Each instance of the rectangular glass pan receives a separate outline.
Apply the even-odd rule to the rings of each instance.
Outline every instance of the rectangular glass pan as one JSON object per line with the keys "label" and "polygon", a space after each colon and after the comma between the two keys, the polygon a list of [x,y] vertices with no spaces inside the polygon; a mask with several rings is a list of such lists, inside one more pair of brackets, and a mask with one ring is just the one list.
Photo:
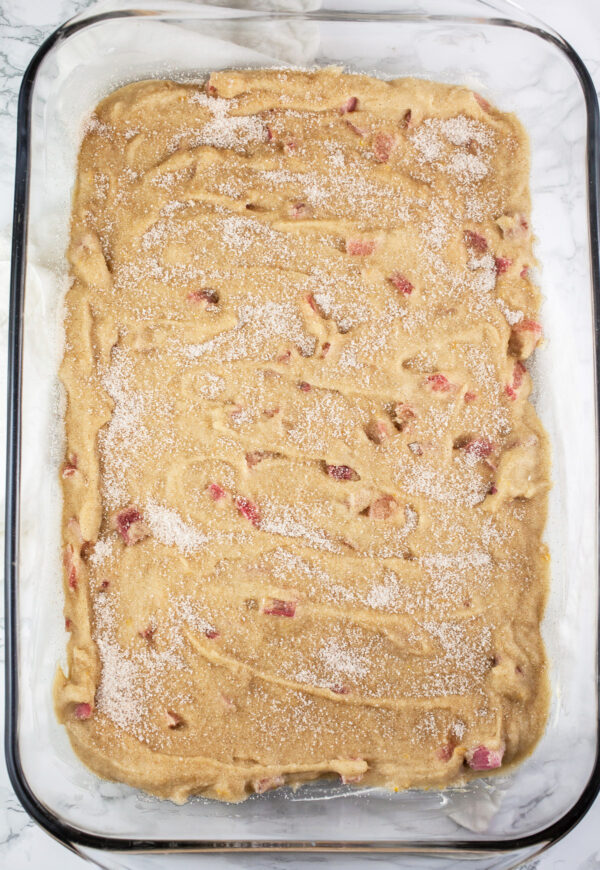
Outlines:
{"label": "rectangular glass pan", "polygon": [[[279,13],[171,2],[116,9],[105,4],[60,28],[41,47],[24,76],[19,105],[9,360],[6,583],[7,643],[7,760],[13,784],[28,813],[56,837],[79,848],[131,850],[290,849],[417,851],[453,863],[457,850],[481,856],[518,849],[531,853],[564,834],[583,815],[599,790],[598,689],[597,431],[595,337],[599,326],[595,309],[600,285],[598,258],[598,106],[589,74],[571,47],[503,0],[430,0],[367,4],[335,3],[332,9]],[[60,352],[60,300],[64,284],[70,201],[82,120],[102,97],[121,84],[148,77],[203,78],[213,68],[335,64],[386,78],[411,75],[464,84],[519,115],[531,135],[533,217],[545,304],[542,313],[547,344],[535,355],[536,405],[553,443],[553,483],[546,539],[552,555],[552,587],[543,629],[551,664],[552,704],[546,734],[531,758],[509,775],[442,792],[383,793],[318,783],[294,793],[284,790],[252,798],[235,807],[198,799],[182,807],[154,800],[122,785],[99,781],[77,761],[52,710],[51,683],[65,645],[58,546],[60,528],[58,469],[61,453],[56,369]],[[319,3],[298,0],[294,7],[315,7]]]}

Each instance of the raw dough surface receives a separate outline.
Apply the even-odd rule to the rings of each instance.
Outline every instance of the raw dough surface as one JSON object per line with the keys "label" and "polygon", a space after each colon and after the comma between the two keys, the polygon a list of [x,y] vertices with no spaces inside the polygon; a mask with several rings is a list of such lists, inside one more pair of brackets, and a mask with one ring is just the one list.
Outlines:
{"label": "raw dough surface", "polygon": [[204,86],[152,80],[129,85],[106,97],[87,123],[79,160],[69,253],[72,281],[65,303],[66,345],[60,376],[66,390],[63,549],[69,674],[56,674],[56,709],[78,755],[94,772],[181,802],[194,793],[233,802],[270,788],[331,775],[363,785],[442,787],[524,759],[544,729],[549,695],[540,627],[547,590],[548,556],[542,541],[550,473],[547,437],[528,399],[531,383],[525,361],[540,340],[539,293],[532,282],[528,141],[519,121],[465,88],[412,79],[385,81],[328,70],[313,72],[255,70],[215,72]]}

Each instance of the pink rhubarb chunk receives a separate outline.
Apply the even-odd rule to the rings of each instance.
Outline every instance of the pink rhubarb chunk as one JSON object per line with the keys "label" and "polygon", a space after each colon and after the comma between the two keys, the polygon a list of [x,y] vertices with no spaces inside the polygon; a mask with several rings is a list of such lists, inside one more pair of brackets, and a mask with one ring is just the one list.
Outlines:
{"label": "pink rhubarb chunk", "polygon": [[293,618],[295,615],[297,605],[295,601],[287,601],[279,599],[271,599],[270,603],[265,605],[263,609],[263,614],[273,616],[278,616],[282,617]]}
{"label": "pink rhubarb chunk", "polygon": [[355,481],[360,479],[360,477],[356,471],[347,465],[326,465],[326,471],[329,476],[336,480],[343,481]]}
{"label": "pink rhubarb chunk", "polygon": [[469,767],[476,771],[482,771],[496,769],[501,766],[504,753],[504,748],[494,749],[490,749],[480,744],[476,749],[466,751],[465,759]]}
{"label": "pink rhubarb chunk", "polygon": [[356,256],[366,256],[370,255],[375,251],[376,245],[376,241],[371,239],[352,238],[347,240],[346,241],[346,251],[349,255]]}
{"label": "pink rhubarb chunk", "polygon": [[465,230],[464,234],[465,244],[477,253],[482,254],[486,252],[488,248],[488,242],[484,236],[472,230]]}
{"label": "pink rhubarb chunk", "polygon": [[411,282],[399,271],[396,271],[391,274],[389,279],[393,286],[403,295],[410,295],[414,288]]}
{"label": "pink rhubarb chunk", "polygon": [[75,710],[75,715],[78,720],[86,720],[90,718],[92,714],[92,709],[90,704],[84,702],[76,705]]}
{"label": "pink rhubarb chunk", "polygon": [[132,545],[144,539],[148,536],[148,532],[144,524],[142,515],[138,509],[134,506],[130,506],[118,512],[115,519],[115,527],[126,545]]}
{"label": "pink rhubarb chunk", "polygon": [[357,97],[353,96],[347,99],[342,105],[339,110],[341,115],[348,113],[354,112],[356,110],[358,103]]}
{"label": "pink rhubarb chunk", "polygon": [[261,515],[258,506],[248,499],[239,495],[235,501],[235,503],[239,513],[255,526],[258,527],[261,519]]}

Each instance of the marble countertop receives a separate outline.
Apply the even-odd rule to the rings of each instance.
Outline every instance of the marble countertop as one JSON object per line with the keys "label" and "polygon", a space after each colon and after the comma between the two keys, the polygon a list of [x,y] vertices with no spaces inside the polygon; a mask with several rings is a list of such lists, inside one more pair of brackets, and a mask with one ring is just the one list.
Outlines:
{"label": "marble countertop", "polygon": [[[90,4],[90,0],[1,0],[0,10],[0,383],[4,385],[9,258],[9,246],[14,164],[14,149],[17,96],[22,74],[36,48],[55,27]],[[41,867],[45,870],[81,870],[85,861],[56,843],[31,821],[20,805],[12,789],[2,760],[0,764],[0,867],[21,870]],[[600,3],[595,0],[520,0],[522,6],[542,18],[564,36],[584,59],[600,91]],[[600,870],[600,797],[579,826],[542,856],[523,865],[526,870]],[[387,868],[412,867],[412,861],[393,857],[330,858],[316,855],[305,858],[257,855],[249,856],[200,856],[193,862],[211,870],[248,866],[265,868],[271,870],[284,866],[294,867],[307,864],[323,864],[330,868],[353,868],[364,870],[373,863]],[[149,862],[141,856],[112,862],[109,866],[169,868],[179,863],[171,856],[163,855]],[[3,456],[4,422],[0,418],[0,450]],[[0,643],[3,643],[3,620],[0,619]],[[4,676],[0,675],[0,692]]]}

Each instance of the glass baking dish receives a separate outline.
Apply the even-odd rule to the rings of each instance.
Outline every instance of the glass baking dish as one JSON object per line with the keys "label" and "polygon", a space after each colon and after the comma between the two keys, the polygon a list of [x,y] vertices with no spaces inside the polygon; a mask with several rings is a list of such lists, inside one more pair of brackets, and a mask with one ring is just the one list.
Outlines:
{"label": "glass baking dish", "polygon": [[[232,4],[239,8],[167,1],[130,6],[104,3],[59,28],[40,48],[25,74],[20,94],[10,321],[6,527],[7,761],[13,786],[28,813],[54,836],[84,853],[235,850],[397,851],[412,854],[409,862],[453,866],[459,855],[469,856],[476,866],[512,866],[564,835],[584,814],[599,790],[598,723],[597,389],[595,336],[598,329],[598,105],[591,79],[579,57],[561,38],[504,0],[429,0],[364,3],[281,0],[283,12],[269,11],[269,0]],[[531,136],[533,219],[544,296],[543,321],[547,342],[535,355],[536,405],[553,443],[553,487],[546,538],[552,557],[552,588],[543,628],[551,664],[552,704],[546,733],[530,759],[507,775],[440,792],[413,791],[395,794],[323,783],[257,796],[235,806],[197,799],[180,806],[150,798],[123,785],[100,781],[77,761],[52,711],[51,684],[65,645],[59,555],[60,396],[56,374],[60,348],[60,318],[72,183],[82,121],[102,96],[126,82],[149,77],[199,79],[215,68],[289,65],[312,66],[332,64],[385,77],[412,75],[465,84],[520,116]]]}

